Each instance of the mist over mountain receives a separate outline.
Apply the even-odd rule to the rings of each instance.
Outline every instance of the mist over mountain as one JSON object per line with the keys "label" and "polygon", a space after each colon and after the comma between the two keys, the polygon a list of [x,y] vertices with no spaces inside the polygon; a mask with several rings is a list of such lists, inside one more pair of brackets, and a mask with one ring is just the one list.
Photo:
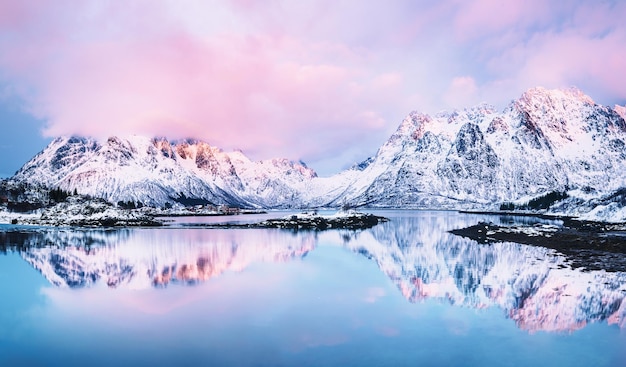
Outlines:
{"label": "mist over mountain", "polygon": [[430,115],[412,111],[375,155],[349,169],[330,177],[320,177],[303,163],[282,159],[252,161],[241,152],[225,152],[204,142],[195,140],[176,141],[141,136],[111,137],[105,141],[84,137],[59,137],[23,166],[12,179],[104,198],[112,202],[133,201],[155,206],[191,200],[217,204],[263,208],[336,207],[343,205],[403,208],[474,208],[495,209],[503,203],[522,203],[553,192],[568,193],[558,209],[567,213],[582,206],[577,215],[594,212],[593,216],[604,219],[626,216],[619,189],[626,186],[626,108],[602,106],[577,89],[555,90],[532,88],[511,103],[501,112],[486,104],[464,109]]}

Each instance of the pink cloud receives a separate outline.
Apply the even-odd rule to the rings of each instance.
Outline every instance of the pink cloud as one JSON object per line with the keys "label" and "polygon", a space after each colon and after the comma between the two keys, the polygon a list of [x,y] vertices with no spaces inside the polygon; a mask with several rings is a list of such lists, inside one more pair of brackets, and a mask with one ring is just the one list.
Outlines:
{"label": "pink cloud", "polygon": [[[13,52],[2,59],[2,66],[11,76],[35,89],[36,93],[27,96],[35,113],[48,120],[45,135],[85,134],[103,137],[127,133],[162,135],[173,138],[196,137],[226,148],[240,148],[257,153],[265,158],[277,155],[295,157],[324,155],[319,151],[320,141],[337,142],[334,131],[354,128],[354,138],[385,126],[379,120],[384,119],[372,112],[380,93],[393,94],[398,76],[326,62],[324,54],[340,50],[354,59],[360,57],[342,46],[327,43],[311,44],[284,35],[224,33],[203,37],[167,23],[162,28],[129,19],[129,15],[113,6],[96,18],[94,28],[104,23],[111,24],[112,34],[101,34],[89,26],[79,29],[86,32],[85,41],[70,24],[67,30],[54,26],[54,33],[61,32],[60,36],[49,37],[47,32],[29,37],[29,44],[12,44]],[[146,8],[132,10],[139,17],[144,9],[155,14],[153,20],[164,17],[146,4]]]}
{"label": "pink cloud", "polygon": [[367,294],[365,297],[365,302],[370,303],[375,303],[381,298],[387,295],[384,289],[379,287],[371,287],[366,290]]}
{"label": "pink cloud", "polygon": [[626,78],[620,70],[624,64],[626,52],[622,46],[626,41],[626,29],[620,20],[626,15],[626,4],[604,2],[596,4],[574,1],[567,3],[549,3],[544,2],[516,3],[506,9],[500,9],[488,0],[471,3],[471,9],[465,13],[461,8],[455,22],[457,33],[474,42],[477,61],[485,63],[488,78],[482,75],[483,81],[478,83],[478,94],[482,100],[499,105],[514,98],[526,89],[539,85],[551,88],[577,86],[603,104],[612,104],[626,99]]}
{"label": "pink cloud", "polygon": [[[502,74],[510,76],[509,81],[505,84],[508,89],[522,90],[539,85],[551,88],[559,88],[573,86],[578,86],[602,103],[612,97],[617,100],[626,98],[626,78],[621,70],[626,63],[626,51],[621,45],[626,44],[626,33],[623,29],[617,30],[611,30],[600,36],[592,36],[585,34],[578,28],[572,28],[567,31],[540,33],[531,38],[527,43],[510,49],[501,56],[492,60],[492,66],[496,69],[501,69]],[[498,94],[501,86],[494,88],[493,94]],[[510,69],[507,65],[515,65],[515,69]]]}
{"label": "pink cloud", "polygon": [[444,97],[449,106],[458,108],[467,107],[475,104],[480,101],[477,98],[478,86],[477,88],[476,81],[470,76],[463,76],[461,77],[455,77],[452,81],[448,90]]}
{"label": "pink cloud", "polygon": [[476,1],[464,1],[459,4],[454,22],[456,34],[460,39],[470,39],[475,37],[488,36],[526,27],[526,26],[545,23],[553,13],[550,8],[555,7],[548,2],[540,0],[512,1],[486,0],[478,0]]}
{"label": "pink cloud", "polygon": [[334,162],[335,158],[362,160],[376,149],[410,110],[418,109],[427,112],[484,101],[501,106],[536,84],[551,87],[577,85],[607,105],[626,100],[624,73],[626,32],[621,20],[626,13],[626,4],[610,3],[588,5],[584,2],[548,3],[538,0],[501,3],[493,0],[424,2],[400,1],[391,5],[383,1],[275,1],[264,3],[237,0],[208,4],[202,0],[113,2],[60,0],[55,2],[20,1],[0,3],[0,80],[3,89],[20,95],[31,112],[46,121],[46,135],[79,134],[102,136],[135,133],[175,138],[196,137],[226,149],[240,148],[255,158],[282,156],[327,164],[335,170],[351,162]]}

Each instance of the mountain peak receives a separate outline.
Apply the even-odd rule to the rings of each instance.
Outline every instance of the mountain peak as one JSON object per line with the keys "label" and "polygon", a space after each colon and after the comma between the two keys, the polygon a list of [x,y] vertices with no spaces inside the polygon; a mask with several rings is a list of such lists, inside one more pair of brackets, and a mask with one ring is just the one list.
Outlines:
{"label": "mountain peak", "polygon": [[626,120],[626,106],[615,105],[614,107],[614,111],[619,115],[625,120]]}
{"label": "mountain peak", "polygon": [[441,118],[451,120],[453,120],[460,116],[465,116],[471,118],[475,117],[477,115],[481,115],[490,114],[498,112],[494,106],[490,104],[484,102],[473,106],[460,109],[455,109],[451,111],[445,110],[439,112],[434,116],[437,118]]}
{"label": "mountain peak", "polygon": [[420,112],[416,111],[412,111],[403,121],[397,131],[405,135],[410,135],[413,139],[417,139],[423,135],[424,126],[432,121],[432,117],[430,115]]}
{"label": "mountain peak", "polygon": [[545,140],[549,146],[563,146],[576,139],[576,136],[584,135],[591,128],[590,123],[591,116],[597,113],[598,108],[604,108],[595,103],[592,99],[577,88],[557,89],[548,90],[542,87],[528,89],[521,97],[512,103],[510,111],[517,115],[518,121],[530,131],[536,133],[541,140]]}
{"label": "mountain peak", "polygon": [[121,201],[140,202],[147,205],[156,206],[177,202],[181,198],[201,199],[217,205],[224,204],[246,207],[302,206],[299,186],[316,177],[316,173],[305,165],[281,158],[254,162],[241,153],[227,153],[202,141],[189,139],[177,143],[162,137],[153,138],[137,135],[127,136],[113,136],[100,140],[77,136],[57,138],[19,170],[14,177],[17,181],[24,181],[69,191],[76,190],[83,194],[100,197],[114,203]]}
{"label": "mountain peak", "polygon": [[540,86],[538,87],[531,88],[524,92],[518,100],[520,103],[531,104],[547,103],[548,105],[552,105],[556,103],[568,101],[591,105],[596,105],[592,98],[587,95],[579,89],[575,87],[564,88],[560,89],[547,89]]}

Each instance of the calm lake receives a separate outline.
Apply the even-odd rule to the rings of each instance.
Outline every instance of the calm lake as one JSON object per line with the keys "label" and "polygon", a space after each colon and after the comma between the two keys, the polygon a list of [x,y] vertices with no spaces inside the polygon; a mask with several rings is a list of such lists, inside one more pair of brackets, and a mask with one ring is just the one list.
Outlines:
{"label": "calm lake", "polygon": [[484,245],[446,232],[482,221],[505,223],[537,219],[465,214],[442,211],[371,211],[392,220],[364,231],[293,232],[275,229],[209,229],[184,226],[189,223],[225,221],[254,221],[287,213],[231,217],[175,218],[170,227],[104,230],[0,226],[0,366],[137,365],[180,366],[626,366],[626,274],[570,268],[568,259],[553,250],[511,243]]}

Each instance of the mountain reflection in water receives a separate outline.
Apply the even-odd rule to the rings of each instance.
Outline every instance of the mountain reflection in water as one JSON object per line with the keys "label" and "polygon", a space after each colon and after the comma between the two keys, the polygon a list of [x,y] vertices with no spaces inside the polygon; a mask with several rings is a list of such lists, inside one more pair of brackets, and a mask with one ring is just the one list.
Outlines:
{"label": "mountain reflection in water", "polygon": [[[165,286],[171,283],[193,284],[213,278],[227,270],[240,271],[255,262],[281,262],[303,256],[315,247],[315,237],[295,235],[285,232],[250,229],[246,230],[137,229],[124,230],[39,231],[26,234],[19,232],[8,232],[3,234],[6,239],[3,243],[15,243],[11,248],[18,250],[23,258],[41,273],[52,284],[59,287],[82,288],[103,283],[112,288],[142,289],[154,286]],[[18,244],[14,242],[14,238],[23,241]]]}
{"label": "mountain reflection in water", "polygon": [[626,273],[575,270],[569,267],[567,258],[551,249],[508,243],[486,245],[450,234],[446,230],[475,224],[479,220],[510,223],[511,218],[468,215],[451,212],[425,212],[412,216],[391,212],[391,221],[364,231],[291,232],[271,229],[216,230],[188,229],[68,230],[38,230],[27,233],[16,231],[2,233],[0,239],[5,251],[16,251],[56,287],[82,288],[103,284],[111,288],[141,289],[166,286],[170,284],[195,284],[218,276],[227,271],[238,272],[257,262],[284,262],[303,257],[318,246],[339,246],[372,259],[409,302],[416,302],[431,298],[470,308],[500,307],[520,328],[531,331],[569,331],[579,329],[591,322],[604,321],[624,327],[626,314]]}

